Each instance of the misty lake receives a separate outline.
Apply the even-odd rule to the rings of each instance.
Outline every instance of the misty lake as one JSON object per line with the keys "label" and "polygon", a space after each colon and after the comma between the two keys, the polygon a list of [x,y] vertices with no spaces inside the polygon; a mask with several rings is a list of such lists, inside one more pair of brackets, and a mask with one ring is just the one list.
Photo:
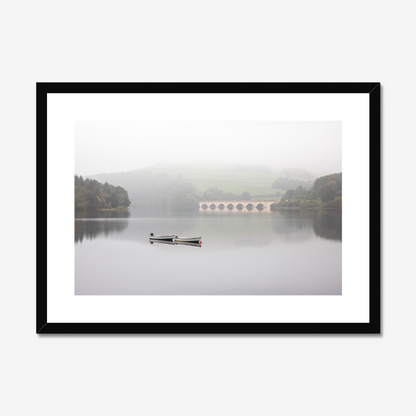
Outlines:
{"label": "misty lake", "polygon": [[[342,220],[340,211],[288,211],[253,213],[231,213],[208,211],[177,214],[162,212],[116,212],[106,211],[77,214],[75,221],[75,295],[342,295]],[[179,236],[201,236],[202,244],[198,247],[149,243],[150,232],[157,234],[175,234]]]}

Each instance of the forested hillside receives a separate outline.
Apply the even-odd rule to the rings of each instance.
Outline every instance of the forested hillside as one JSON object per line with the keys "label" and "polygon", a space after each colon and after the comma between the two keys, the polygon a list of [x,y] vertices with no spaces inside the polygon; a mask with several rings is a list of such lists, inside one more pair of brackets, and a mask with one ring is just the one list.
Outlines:
{"label": "forested hillside", "polygon": [[92,179],[84,179],[80,176],[75,175],[75,210],[79,211],[86,210],[111,209],[127,209],[131,204],[127,191],[123,188],[119,186],[114,186],[107,183],[102,184],[96,180]]}
{"label": "forested hillside", "polygon": [[271,209],[288,208],[296,207],[301,208],[312,208],[317,207],[338,209],[342,209],[342,173],[335,173],[317,178],[314,182],[313,186],[309,189],[300,185],[291,189],[288,189],[281,199],[280,203],[272,204]]}

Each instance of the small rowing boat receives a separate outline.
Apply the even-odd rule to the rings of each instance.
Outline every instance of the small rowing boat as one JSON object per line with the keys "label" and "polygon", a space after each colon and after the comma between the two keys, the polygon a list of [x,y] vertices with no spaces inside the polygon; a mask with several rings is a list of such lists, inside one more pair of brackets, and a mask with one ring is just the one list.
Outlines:
{"label": "small rowing boat", "polygon": [[175,236],[173,240],[174,242],[179,243],[187,243],[202,244],[201,237],[181,237]]}
{"label": "small rowing boat", "polygon": [[173,241],[174,237],[176,237],[174,234],[170,235],[156,235],[152,233],[150,233],[149,237],[151,240],[164,241]]}

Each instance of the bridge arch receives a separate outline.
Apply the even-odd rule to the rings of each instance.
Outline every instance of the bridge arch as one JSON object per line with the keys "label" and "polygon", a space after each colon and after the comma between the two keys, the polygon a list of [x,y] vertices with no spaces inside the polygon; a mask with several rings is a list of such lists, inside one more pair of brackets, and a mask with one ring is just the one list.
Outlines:
{"label": "bridge arch", "polygon": [[271,204],[275,203],[277,201],[260,200],[256,201],[252,200],[245,201],[237,200],[218,200],[212,201],[200,201],[199,206],[200,210],[207,210],[209,207],[211,211],[218,212],[222,211],[225,212],[254,212],[258,213],[271,212],[270,208]]}

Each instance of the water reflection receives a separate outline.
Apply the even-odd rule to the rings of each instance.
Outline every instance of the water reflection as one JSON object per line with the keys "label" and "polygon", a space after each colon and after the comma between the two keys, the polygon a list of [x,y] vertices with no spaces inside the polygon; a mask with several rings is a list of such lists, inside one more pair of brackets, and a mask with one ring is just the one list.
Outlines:
{"label": "water reflection", "polygon": [[189,242],[175,242],[171,241],[155,240],[149,239],[149,243],[152,244],[162,244],[178,246],[186,246],[197,247],[201,247],[201,244]]}
{"label": "water reflection", "polygon": [[118,211],[108,210],[104,210],[102,211],[76,211],[75,214],[75,218],[78,219],[88,219],[97,218],[101,219],[106,218],[117,219],[124,218],[128,218],[132,215],[130,211]]}
{"label": "water reflection", "polygon": [[149,239],[149,243],[152,244],[161,244],[172,245],[176,245],[176,243],[172,241],[155,240]]}
{"label": "water reflection", "polygon": [[277,233],[284,233],[288,234],[301,233],[312,226],[315,235],[324,239],[342,241],[342,212],[338,210],[281,210],[277,212],[285,218],[285,222],[277,223],[273,226]]}
{"label": "water reflection", "polygon": [[330,240],[335,240],[342,241],[342,223],[341,212],[337,211],[321,211],[314,219],[313,227],[316,235],[322,238]]}
{"label": "water reflection", "polygon": [[[175,214],[167,212],[143,211],[133,211],[129,213],[105,212],[84,214],[75,219],[75,241],[83,244],[75,244],[75,295],[342,295],[342,231],[341,212],[284,210],[263,215],[235,210],[235,214],[230,214],[225,206],[223,214],[209,210],[203,212]],[[157,235],[200,235],[204,246],[195,245],[154,242],[150,245],[149,236],[151,232]],[[200,247],[196,251],[189,247]]]}
{"label": "water reflection", "polygon": [[112,233],[121,233],[127,229],[128,225],[128,219],[131,215],[129,211],[103,211],[87,212],[76,213],[75,222],[75,243],[82,243],[83,239],[87,239],[92,240],[103,234],[107,237]]}
{"label": "water reflection", "polygon": [[232,215],[213,213],[174,214],[136,211],[130,212],[104,211],[78,214],[75,220],[75,243],[81,243],[84,238],[91,240],[100,237],[109,238],[113,235],[126,240],[146,243],[150,231],[162,234],[166,233],[188,235],[197,234],[219,245],[231,245],[239,247],[252,246],[265,246],[271,244],[274,239],[282,240],[288,243],[300,243],[317,237],[329,240],[342,241],[342,215],[340,211],[310,210],[281,210],[265,217],[249,213]]}

